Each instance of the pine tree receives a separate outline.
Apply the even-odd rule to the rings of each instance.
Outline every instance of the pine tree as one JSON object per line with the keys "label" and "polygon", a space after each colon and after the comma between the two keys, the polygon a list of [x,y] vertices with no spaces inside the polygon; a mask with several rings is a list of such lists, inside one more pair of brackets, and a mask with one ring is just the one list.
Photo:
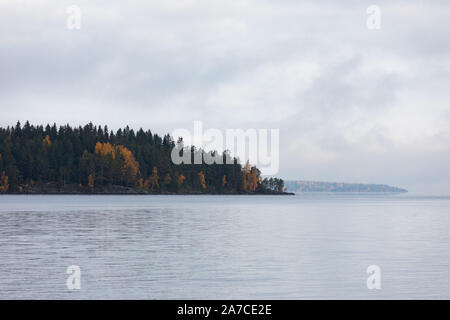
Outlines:
{"label": "pine tree", "polygon": [[88,180],[88,187],[92,189],[94,188],[95,179],[95,175],[96,174],[92,173],[90,175],[89,173]]}
{"label": "pine tree", "polygon": [[206,189],[206,185],[205,176],[203,172],[199,172],[198,174],[200,185],[202,190],[205,191]]}
{"label": "pine tree", "polygon": [[164,184],[167,186],[169,186],[171,183],[172,179],[170,175],[170,173],[167,173],[165,176],[164,180]]}

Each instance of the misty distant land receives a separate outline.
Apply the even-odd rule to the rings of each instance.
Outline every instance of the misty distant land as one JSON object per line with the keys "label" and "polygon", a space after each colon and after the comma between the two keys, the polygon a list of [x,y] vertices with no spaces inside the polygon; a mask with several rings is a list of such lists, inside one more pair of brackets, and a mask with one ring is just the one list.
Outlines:
{"label": "misty distant land", "polygon": [[360,193],[404,193],[409,192],[405,189],[388,185],[376,184],[345,183],[333,182],[311,181],[293,180],[285,181],[285,187],[287,192],[299,193],[316,192],[337,192]]}

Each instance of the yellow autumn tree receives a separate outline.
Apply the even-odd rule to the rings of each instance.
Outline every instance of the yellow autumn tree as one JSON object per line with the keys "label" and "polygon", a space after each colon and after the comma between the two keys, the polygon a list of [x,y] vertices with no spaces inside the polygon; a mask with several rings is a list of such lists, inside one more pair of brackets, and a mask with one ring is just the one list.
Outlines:
{"label": "yellow autumn tree", "polygon": [[250,167],[249,161],[247,161],[243,169],[243,187],[244,191],[249,191],[249,183]]}
{"label": "yellow autumn tree", "polygon": [[182,174],[181,174],[178,176],[177,183],[180,188],[181,186],[184,182],[186,179],[186,177]]}
{"label": "yellow autumn tree", "polygon": [[246,176],[244,176],[243,181],[243,187],[244,191],[248,191],[248,181]]}
{"label": "yellow autumn tree", "polygon": [[[131,184],[137,183],[139,187],[139,181],[136,180],[140,173],[139,168],[139,164],[135,158],[132,152],[127,148],[121,145],[113,145],[107,142],[105,143],[97,142],[95,148],[95,155],[99,156],[101,161],[101,165],[107,165],[107,162],[103,162],[106,158],[110,156],[116,161],[120,159],[123,163],[120,168],[122,179]],[[143,181],[140,185],[146,185]]]}
{"label": "yellow autumn tree", "polygon": [[226,176],[225,174],[222,178],[222,187],[225,187],[227,182]]}
{"label": "yellow autumn tree", "polygon": [[99,155],[106,156],[110,155],[115,159],[116,152],[114,146],[109,143],[105,143],[97,142],[95,148],[95,153]]}
{"label": "yellow autumn tree", "polygon": [[251,168],[249,162],[250,161],[247,161],[243,169],[244,174],[248,175],[250,172]]}
{"label": "yellow autumn tree", "polygon": [[9,188],[8,177],[4,171],[3,171],[0,176],[0,193],[5,193],[7,192]]}
{"label": "yellow autumn tree", "polygon": [[203,172],[199,172],[198,175],[200,184],[203,191],[206,190],[206,185],[205,176]]}
{"label": "yellow autumn tree", "polygon": [[257,190],[258,184],[258,180],[257,169],[254,165],[254,167],[252,167],[249,175],[248,176],[248,188],[250,192],[254,192]]}
{"label": "yellow autumn tree", "polygon": [[44,138],[42,143],[44,147],[50,147],[52,143],[50,138],[49,135],[46,135],[45,138]]}
{"label": "yellow autumn tree", "polygon": [[154,192],[155,191],[159,190],[159,181],[158,183],[159,178],[157,173],[157,171],[158,173],[156,165],[153,169],[152,174],[152,175],[149,179],[149,185],[150,191]]}
{"label": "yellow autumn tree", "polygon": [[130,150],[125,147],[121,145],[117,145],[119,146],[116,146],[116,152],[120,153],[123,157],[125,162],[124,166],[122,169],[123,173],[129,173],[132,177],[136,177],[139,173],[139,164],[136,160],[133,154]]}

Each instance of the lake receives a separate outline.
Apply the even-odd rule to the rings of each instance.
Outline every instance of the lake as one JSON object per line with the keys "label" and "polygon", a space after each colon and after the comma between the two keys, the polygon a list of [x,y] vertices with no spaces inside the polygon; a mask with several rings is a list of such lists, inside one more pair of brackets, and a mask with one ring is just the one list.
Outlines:
{"label": "lake", "polygon": [[[376,194],[303,194],[292,196],[195,195],[189,196],[152,195],[148,196],[130,195],[0,195],[0,299],[23,299],[300,299],[375,299],[450,298],[450,198]],[[381,290],[369,290],[365,282],[369,276],[365,271],[372,264],[381,268]],[[81,289],[67,289],[67,266],[78,265],[81,271]]]}

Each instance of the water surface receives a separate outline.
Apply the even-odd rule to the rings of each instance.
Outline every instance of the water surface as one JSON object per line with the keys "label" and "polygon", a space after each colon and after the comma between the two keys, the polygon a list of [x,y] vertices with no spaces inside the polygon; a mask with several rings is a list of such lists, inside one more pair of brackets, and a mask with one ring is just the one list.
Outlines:
{"label": "water surface", "polygon": [[[369,299],[450,298],[450,198],[400,195],[310,194],[291,196],[80,196],[73,195],[49,196],[0,196],[0,298],[67,299],[280,299],[344,298]],[[78,265],[81,269],[81,289],[71,291],[66,288],[66,270],[69,265]],[[366,269],[370,264],[381,267],[381,290],[368,290]]]}

